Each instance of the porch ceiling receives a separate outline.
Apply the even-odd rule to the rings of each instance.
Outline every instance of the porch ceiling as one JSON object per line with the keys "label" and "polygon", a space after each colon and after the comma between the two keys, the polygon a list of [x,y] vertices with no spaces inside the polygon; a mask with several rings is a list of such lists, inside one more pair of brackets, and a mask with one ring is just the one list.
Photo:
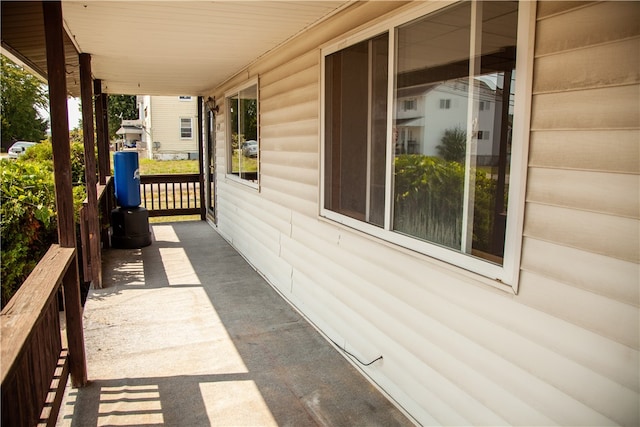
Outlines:
{"label": "porch ceiling", "polygon": [[[129,1],[63,0],[63,19],[70,40],[81,53],[91,53],[94,78],[103,80],[103,92],[122,94],[177,95],[203,95],[235,74],[248,64],[307,28],[321,21],[347,5],[354,0],[319,1]],[[42,74],[46,70],[46,58],[44,54],[44,33],[39,2],[8,2],[2,1],[2,32],[3,50],[12,50],[14,55]],[[69,92],[77,95],[79,79],[73,77],[78,61],[67,60]],[[5,7],[5,3],[13,3],[12,7]]]}

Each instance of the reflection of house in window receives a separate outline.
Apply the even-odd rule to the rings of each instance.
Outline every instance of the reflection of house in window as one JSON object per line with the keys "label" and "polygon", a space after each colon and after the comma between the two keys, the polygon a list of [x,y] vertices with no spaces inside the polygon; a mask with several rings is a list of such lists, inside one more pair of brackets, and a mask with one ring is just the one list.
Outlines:
{"label": "reflection of house in window", "polygon": [[489,140],[490,138],[490,131],[478,131],[477,134],[477,139],[480,140]]}
{"label": "reflection of house in window", "polygon": [[450,109],[451,103],[451,99],[440,99],[440,109]]}
{"label": "reflection of house in window", "polygon": [[404,103],[404,111],[416,110],[416,99],[407,99],[409,100],[404,100],[403,105]]}
{"label": "reflection of house in window", "polygon": [[[467,112],[469,97],[469,87],[467,78],[427,84],[397,89],[399,101],[396,111],[396,154],[410,154],[419,153],[431,156],[438,156],[437,146],[441,144],[441,140],[446,130],[458,128],[465,129],[467,125]],[[500,135],[499,130],[493,129],[497,114],[501,114],[501,105],[493,106],[502,95],[502,90],[488,84],[484,80],[476,79],[473,91],[478,99],[477,124],[479,130],[475,135],[478,141],[485,141],[485,143],[477,147],[476,160],[478,165],[491,165],[496,163],[499,149],[492,140],[492,135]],[[415,101],[415,110],[406,109],[407,101]]]}

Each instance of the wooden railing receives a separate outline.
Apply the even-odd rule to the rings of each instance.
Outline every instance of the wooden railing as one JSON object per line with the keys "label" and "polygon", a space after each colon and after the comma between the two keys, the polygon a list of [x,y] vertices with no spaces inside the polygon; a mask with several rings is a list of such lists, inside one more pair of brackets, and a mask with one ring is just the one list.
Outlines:
{"label": "wooden railing", "polygon": [[[59,310],[58,290],[62,287],[70,294],[74,293],[72,287],[78,287],[78,274],[74,248],[64,248],[53,244],[26,280],[0,313],[1,328],[1,382],[2,426],[32,426],[38,424],[54,425],[57,417],[69,373],[69,360],[62,344]],[[69,337],[69,325],[74,329],[81,316],[79,302],[67,302],[65,294],[67,333]],[[82,343],[82,348],[76,352],[76,358],[72,363],[84,363],[84,348]],[[71,366],[73,377],[76,367],[86,371],[86,366]]]}
{"label": "wooden railing", "polygon": [[149,217],[164,216],[187,215],[201,214],[201,204],[199,174],[187,174],[179,175],[165,174],[163,175],[141,175],[141,203],[149,212]]}
{"label": "wooden railing", "polygon": [[[91,240],[89,223],[91,215],[88,205],[88,200],[85,199],[79,213],[81,253],[79,256],[81,261],[82,267],[83,278],[85,282],[89,282],[93,281],[96,288],[102,288],[101,277],[101,258],[100,251],[96,254],[92,254],[90,248],[90,239]],[[114,188],[114,183],[112,177],[108,177],[104,185],[97,184],[97,194],[98,212],[92,215],[99,215],[99,229],[101,249],[107,249],[110,245],[109,235],[110,217],[111,210],[115,207]]]}

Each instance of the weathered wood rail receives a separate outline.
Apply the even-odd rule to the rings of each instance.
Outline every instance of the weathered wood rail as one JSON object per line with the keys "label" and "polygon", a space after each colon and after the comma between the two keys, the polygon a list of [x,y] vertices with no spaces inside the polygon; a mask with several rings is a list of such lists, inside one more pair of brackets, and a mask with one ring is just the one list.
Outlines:
{"label": "weathered wood rail", "polygon": [[141,175],[141,198],[142,204],[149,212],[149,217],[201,214],[200,176],[197,174],[187,174],[175,175],[171,174],[153,175]]}
{"label": "weathered wood rail", "polygon": [[[91,221],[88,200],[85,199],[79,213],[80,237],[82,252],[80,256],[84,281],[89,282],[93,281],[95,288],[102,288],[101,271],[101,249],[107,249],[110,245],[109,235],[110,217],[111,210],[115,207],[114,188],[114,183],[112,177],[107,177],[105,185],[96,184],[97,194],[98,213],[94,213],[94,215],[99,215],[99,235],[93,236],[90,231],[89,221]],[[100,238],[96,253],[92,253],[90,240]]]}
{"label": "weathered wood rail", "polygon": [[[1,395],[2,412],[1,419],[1,426],[12,426],[55,425],[68,375],[75,362],[67,357],[67,350],[63,349],[60,324],[58,292],[61,287],[66,288],[79,285],[75,249],[52,246],[26,280],[0,313]],[[74,325],[81,314],[79,304],[64,304],[69,306],[65,312],[67,325]],[[67,327],[68,337],[71,330]]]}

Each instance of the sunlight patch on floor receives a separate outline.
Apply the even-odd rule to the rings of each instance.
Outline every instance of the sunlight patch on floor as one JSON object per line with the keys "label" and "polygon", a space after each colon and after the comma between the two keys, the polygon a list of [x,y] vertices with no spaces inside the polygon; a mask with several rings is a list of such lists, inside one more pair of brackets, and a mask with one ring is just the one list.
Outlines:
{"label": "sunlight patch on floor", "polygon": [[167,280],[170,286],[191,285],[201,285],[201,282],[196,274],[184,248],[159,248],[159,251]]}
{"label": "sunlight patch on floor", "polygon": [[180,242],[179,238],[175,232],[174,227],[170,225],[153,225],[153,232],[155,241],[160,242]]}
{"label": "sunlight patch on floor", "polygon": [[254,381],[245,381],[229,381],[201,383],[200,388],[203,400],[206,404],[207,415],[212,426],[278,426]]}
{"label": "sunlight patch on floor", "polygon": [[112,425],[110,426],[127,425],[160,425],[164,423],[159,390],[157,385],[144,385],[142,386],[102,387],[100,394],[100,400],[97,425],[101,426]]}

